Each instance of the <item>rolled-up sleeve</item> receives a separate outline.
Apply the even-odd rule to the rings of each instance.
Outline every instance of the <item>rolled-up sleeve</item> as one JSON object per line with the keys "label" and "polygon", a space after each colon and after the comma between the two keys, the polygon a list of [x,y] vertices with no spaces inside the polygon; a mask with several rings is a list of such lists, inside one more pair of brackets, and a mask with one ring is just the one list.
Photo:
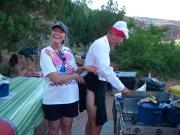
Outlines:
{"label": "rolled-up sleeve", "polygon": [[41,52],[40,61],[40,66],[44,76],[46,76],[51,73],[53,72],[57,72],[55,67],[50,56],[46,54],[48,53],[45,52],[45,50],[44,48]]}
{"label": "rolled-up sleeve", "polygon": [[95,41],[94,42],[90,47],[86,55],[85,64],[86,65],[91,65],[96,66],[98,70],[98,74],[99,80],[106,81],[107,81],[113,85],[113,87],[120,91],[124,89],[125,86],[123,84],[116,75],[116,74],[113,69],[114,68],[110,66],[110,56],[109,58],[110,48],[109,43],[107,37],[108,36],[105,36]]}

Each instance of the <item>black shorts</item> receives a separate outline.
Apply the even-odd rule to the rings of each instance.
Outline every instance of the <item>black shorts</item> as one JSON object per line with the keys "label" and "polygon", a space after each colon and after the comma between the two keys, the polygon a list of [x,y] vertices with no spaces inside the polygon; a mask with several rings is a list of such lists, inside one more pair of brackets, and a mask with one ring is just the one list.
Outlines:
{"label": "black shorts", "polygon": [[91,90],[93,92],[97,91],[99,88],[98,86],[99,82],[98,76],[93,73],[91,73],[89,72],[84,78],[86,86],[86,89]]}
{"label": "black shorts", "polygon": [[54,121],[59,119],[63,117],[76,117],[78,114],[78,101],[73,103],[68,104],[64,104],[48,105],[42,104],[43,111],[44,113],[44,118],[48,120],[49,121]]}
{"label": "black shorts", "polygon": [[105,101],[105,91],[106,81],[102,81],[98,79],[98,76],[92,73],[88,73],[84,78],[86,87],[86,89],[91,90],[93,93],[94,91],[95,97],[95,105],[97,106],[96,115],[96,125],[103,125],[107,120],[106,108]]}

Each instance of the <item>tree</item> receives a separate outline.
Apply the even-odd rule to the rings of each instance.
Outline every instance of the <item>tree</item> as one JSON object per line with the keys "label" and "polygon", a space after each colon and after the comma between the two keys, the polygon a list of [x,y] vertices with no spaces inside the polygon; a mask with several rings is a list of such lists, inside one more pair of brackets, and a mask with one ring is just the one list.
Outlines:
{"label": "tree", "polygon": [[0,3],[1,8],[0,15],[0,32],[1,36],[0,41],[1,46],[0,47],[2,49],[6,49],[10,51],[17,51],[21,49],[22,47],[26,47],[30,45],[32,46],[36,46],[38,42],[37,36],[33,32],[36,27],[36,25],[34,28],[35,21],[37,21],[37,18],[32,13],[32,9],[28,6],[33,4],[35,5],[39,3],[41,1],[37,0],[32,1],[16,0],[9,1],[3,0],[1,0]]}

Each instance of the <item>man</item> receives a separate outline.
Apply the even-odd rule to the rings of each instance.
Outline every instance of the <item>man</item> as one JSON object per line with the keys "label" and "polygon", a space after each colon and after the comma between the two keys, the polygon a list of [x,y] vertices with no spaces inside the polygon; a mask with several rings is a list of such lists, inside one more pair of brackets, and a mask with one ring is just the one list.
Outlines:
{"label": "man", "polygon": [[92,73],[88,73],[84,78],[86,82],[86,108],[88,116],[88,120],[86,124],[86,135],[100,135],[101,130],[103,125],[107,120],[106,110],[105,105],[105,89],[106,81],[112,83],[113,87],[120,91],[124,94],[126,95],[130,92],[129,91],[122,83],[116,75],[116,74],[113,70],[113,69],[110,65],[110,55],[109,57],[110,50],[110,46],[113,47],[120,45],[120,43],[124,41],[125,37],[127,40],[129,30],[128,30],[126,22],[122,21],[118,21],[110,28],[108,34],[94,41],[92,45],[90,47],[87,53],[85,61],[85,65],[92,65],[96,67],[97,68],[97,72],[98,76]]}

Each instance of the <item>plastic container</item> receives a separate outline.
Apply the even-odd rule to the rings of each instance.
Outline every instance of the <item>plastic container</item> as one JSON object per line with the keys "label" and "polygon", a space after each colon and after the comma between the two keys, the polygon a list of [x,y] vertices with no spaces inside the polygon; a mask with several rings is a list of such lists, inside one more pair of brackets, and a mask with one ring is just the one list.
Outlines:
{"label": "plastic container", "polygon": [[6,119],[0,118],[0,135],[17,135],[17,132],[15,127],[13,123],[10,121]]}
{"label": "plastic container", "polygon": [[179,97],[180,97],[180,85],[174,85],[176,86],[169,87],[168,91]]}
{"label": "plastic container", "polygon": [[5,84],[1,84],[0,87],[0,97],[4,97],[9,95],[9,84],[3,83]]}
{"label": "plastic container", "polygon": [[121,81],[128,89],[133,90],[135,89],[136,83],[136,77],[137,73],[135,72],[128,72],[120,71],[116,73],[118,74],[117,75],[118,77]]}
{"label": "plastic container", "polygon": [[4,97],[9,95],[9,79],[6,77],[0,74],[0,97]]}

